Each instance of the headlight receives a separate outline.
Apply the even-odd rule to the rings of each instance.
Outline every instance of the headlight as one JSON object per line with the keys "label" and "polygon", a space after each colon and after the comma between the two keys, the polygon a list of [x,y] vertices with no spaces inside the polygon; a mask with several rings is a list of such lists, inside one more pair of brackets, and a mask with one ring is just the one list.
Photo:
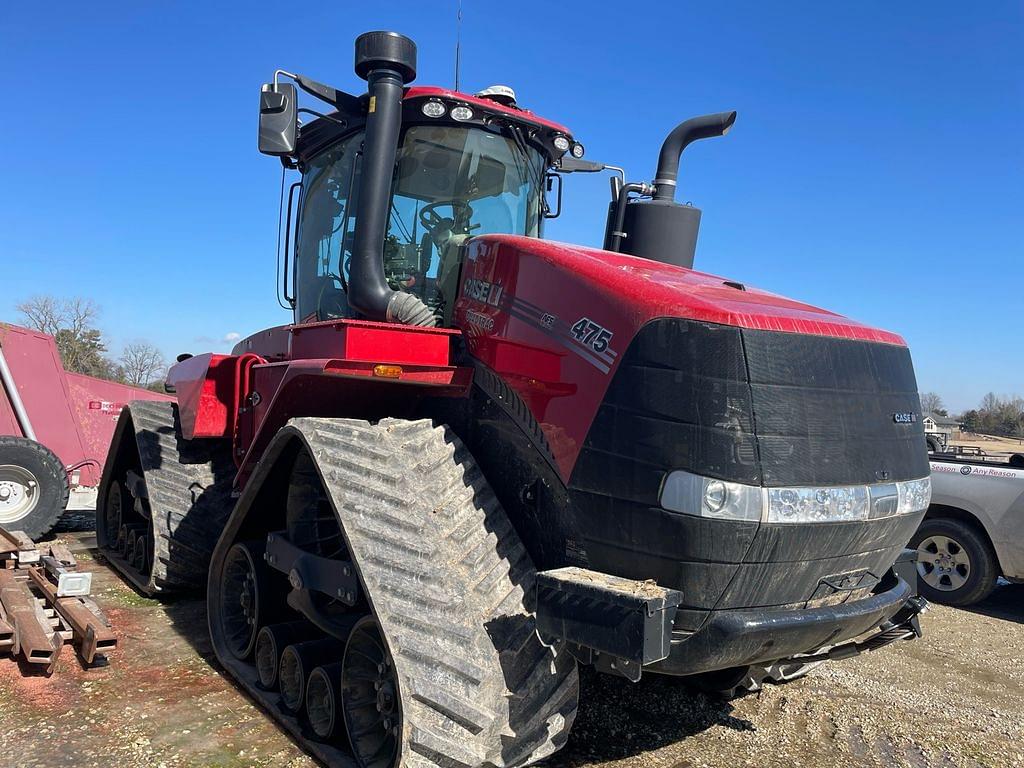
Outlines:
{"label": "headlight", "polygon": [[668,510],[707,518],[766,522],[779,524],[857,521],[871,520],[921,512],[929,506],[931,494],[930,478],[902,482],[859,486],[765,488],[707,478],[677,469],[666,477],[661,494],[661,506]]}
{"label": "headlight", "polygon": [[756,521],[761,519],[762,488],[704,477],[683,471],[674,471],[668,475],[662,488],[661,503],[665,509],[708,518]]}
{"label": "headlight", "polygon": [[931,497],[931,478],[927,477],[919,480],[897,483],[899,504],[898,509],[898,514],[907,514],[925,509],[930,505]]}
{"label": "headlight", "polygon": [[561,152],[567,152],[570,148],[570,143],[568,138],[563,135],[554,136],[553,144],[556,149]]}
{"label": "headlight", "polygon": [[466,121],[473,118],[473,112],[468,106],[456,106],[451,109],[450,116],[457,121]]}
{"label": "headlight", "polygon": [[424,103],[421,108],[422,113],[427,116],[433,118],[437,118],[443,116],[446,112],[446,106],[441,102],[432,100]]}
{"label": "headlight", "polygon": [[773,488],[768,490],[768,503],[767,522],[775,523],[848,521],[868,519],[869,510],[868,489],[863,486],[855,487],[821,488]]}

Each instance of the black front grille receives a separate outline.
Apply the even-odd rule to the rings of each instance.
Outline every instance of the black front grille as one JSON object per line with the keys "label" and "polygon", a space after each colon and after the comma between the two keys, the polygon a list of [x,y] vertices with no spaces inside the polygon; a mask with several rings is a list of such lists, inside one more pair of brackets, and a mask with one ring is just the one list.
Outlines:
{"label": "black front grille", "polygon": [[[916,383],[908,349],[899,346],[819,336],[742,329],[673,318],[652,321],[640,331],[625,354],[582,449],[569,486],[576,491],[655,505],[664,473],[676,469],[743,483],[769,486],[858,484],[917,478],[929,474]],[[897,423],[894,414],[910,412],[919,419],[913,424]]]}

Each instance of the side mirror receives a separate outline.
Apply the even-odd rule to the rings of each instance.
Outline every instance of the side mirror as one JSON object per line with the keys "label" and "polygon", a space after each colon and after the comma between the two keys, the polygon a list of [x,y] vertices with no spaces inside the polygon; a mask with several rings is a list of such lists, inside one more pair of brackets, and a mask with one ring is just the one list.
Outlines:
{"label": "side mirror", "polygon": [[258,148],[261,153],[273,156],[286,156],[294,154],[297,143],[297,90],[295,85],[290,83],[263,84],[260,95],[259,132]]}
{"label": "side mirror", "polygon": [[607,168],[604,164],[597,162],[593,162],[574,158],[568,155],[564,155],[558,162],[557,167],[559,171],[564,173],[571,172],[582,172],[586,173],[599,172]]}

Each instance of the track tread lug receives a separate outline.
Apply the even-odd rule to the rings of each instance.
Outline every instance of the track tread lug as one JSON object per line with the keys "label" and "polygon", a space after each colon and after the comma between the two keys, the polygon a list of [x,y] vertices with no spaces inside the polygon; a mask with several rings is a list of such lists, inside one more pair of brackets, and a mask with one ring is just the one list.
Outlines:
{"label": "track tread lug", "polygon": [[563,744],[577,707],[578,677],[572,657],[544,647],[536,636],[522,585],[532,583],[533,564],[470,453],[450,430],[427,421],[382,420],[376,425],[344,419],[298,418],[288,424],[301,435],[317,463],[398,670],[407,730],[407,747],[401,763],[408,766],[516,768],[544,758]]}

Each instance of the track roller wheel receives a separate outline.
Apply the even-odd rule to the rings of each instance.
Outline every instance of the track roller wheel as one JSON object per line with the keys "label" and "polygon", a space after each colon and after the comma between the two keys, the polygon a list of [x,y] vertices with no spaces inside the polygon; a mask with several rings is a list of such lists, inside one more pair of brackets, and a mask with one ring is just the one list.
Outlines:
{"label": "track roller wheel", "polygon": [[136,569],[141,572],[147,572],[150,562],[150,555],[152,543],[151,535],[146,531],[137,538],[133,564]]}
{"label": "track roller wheel", "polygon": [[395,666],[382,638],[378,625],[372,617],[368,616],[360,620],[353,629],[346,647],[341,676],[341,694],[345,725],[354,754],[362,768],[388,768],[394,764],[399,750],[402,727],[402,717]]}
{"label": "track roller wheel", "polygon": [[118,540],[118,551],[121,556],[130,562],[134,554],[134,544],[137,537],[142,531],[145,526],[141,524],[127,524],[123,523],[119,531]]}
{"label": "track roller wheel", "polygon": [[220,617],[231,653],[240,660],[248,658],[253,651],[257,639],[262,602],[265,598],[266,567],[263,561],[262,542],[238,542],[229,550],[223,572]]}
{"label": "track roller wheel", "polygon": [[[115,532],[118,541],[114,545],[116,549],[120,542],[123,515],[122,511],[127,503],[125,491],[120,482],[112,480],[109,486],[103,509],[105,524],[104,530],[109,538],[110,532]],[[111,542],[105,540],[104,545],[110,546]]]}
{"label": "track roller wheel", "polygon": [[322,633],[308,621],[301,620],[293,622],[264,626],[260,630],[257,637],[255,649],[255,661],[259,683],[267,690],[275,690],[278,684],[279,662],[284,648],[292,644],[317,639]]}
{"label": "track roller wheel", "polygon": [[325,638],[291,645],[284,649],[279,665],[279,684],[282,706],[290,712],[297,713],[302,710],[306,697],[306,687],[309,676],[315,668],[336,662],[344,653],[344,644],[333,638]]}
{"label": "track roller wheel", "polygon": [[306,712],[311,728],[318,738],[329,741],[339,732],[341,716],[340,702],[342,662],[336,662],[332,664],[315,668],[310,675],[306,688]]}

